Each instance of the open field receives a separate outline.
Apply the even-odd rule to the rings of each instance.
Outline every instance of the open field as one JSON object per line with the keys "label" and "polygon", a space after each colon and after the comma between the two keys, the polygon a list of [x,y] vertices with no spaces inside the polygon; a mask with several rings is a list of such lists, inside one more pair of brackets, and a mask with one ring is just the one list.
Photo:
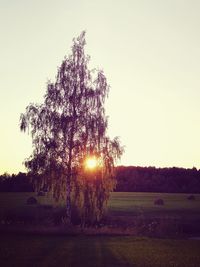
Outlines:
{"label": "open field", "polygon": [[[186,198],[190,195],[186,194],[178,193],[180,194],[170,193],[153,193],[113,192],[108,203],[108,213],[117,216],[137,216],[144,213],[149,216],[153,216],[161,214],[173,215],[187,214],[200,215],[200,194],[194,194],[195,200],[190,201]],[[1,210],[19,209],[34,208],[27,205],[26,202],[27,199],[32,196],[38,200],[38,206],[44,205],[52,205],[55,207],[62,206],[62,203],[60,204],[55,203],[50,196],[38,196],[34,193],[26,193],[22,192],[18,193],[4,193],[0,192],[0,206]],[[157,198],[161,198],[165,201],[163,206],[154,205],[154,200],[159,199]]]}
{"label": "open field", "polygon": [[[190,202],[187,198],[190,194],[184,194],[178,193],[180,194],[168,193],[146,193],[118,192],[114,192],[111,196],[108,206],[109,208],[109,212],[117,216],[121,215],[123,216],[144,214],[144,213],[149,216],[155,216],[166,214],[170,216],[170,214],[174,216],[174,215],[187,214],[200,215],[200,194],[194,194],[195,200]],[[154,205],[154,201],[159,198],[164,199],[164,205],[162,206]]]}
{"label": "open field", "polygon": [[[132,193],[123,193],[113,192],[108,204],[108,209],[106,217],[102,223],[102,226],[108,226],[114,228],[118,228],[120,227],[127,230],[125,234],[148,235],[146,236],[160,237],[193,236],[200,236],[200,194],[194,194],[195,200],[187,200],[188,194]],[[0,225],[6,224],[7,225],[36,225],[51,226],[59,225],[61,218],[63,215],[63,204],[54,203],[54,202],[50,196],[38,196],[34,193],[0,193]],[[34,196],[39,203],[35,205],[27,205],[26,202],[30,196]],[[165,205],[155,205],[154,200],[162,197]],[[107,233],[112,232],[108,229],[105,229]],[[124,234],[120,229],[120,233]]]}
{"label": "open field", "polygon": [[0,266],[21,266],[19,267],[43,266],[54,267],[52,266],[67,267],[119,267],[176,267],[195,267],[200,266],[200,241],[196,240],[180,240],[156,239],[129,237],[112,237],[80,236],[75,237],[52,235],[42,235],[44,236],[32,235],[27,236],[25,235],[3,236],[1,237],[0,258]]}
{"label": "open field", "polygon": [[[164,227],[168,224],[176,224],[181,222],[181,224],[190,230],[194,229],[194,234],[197,226],[200,235],[200,194],[194,194],[195,200],[187,200],[188,194],[145,193],[123,193],[113,192],[111,195],[108,205],[107,217],[104,223],[125,226],[123,227],[133,226],[147,222],[149,224],[162,222]],[[38,196],[34,193],[0,193],[0,217],[1,221],[6,218],[12,220],[24,221],[28,223],[32,221],[37,223],[44,222],[48,223],[52,220],[56,221],[63,207],[62,203],[59,204],[54,202],[50,196]],[[35,205],[27,205],[26,202],[30,196],[34,196],[39,203]],[[162,197],[165,205],[154,205],[154,200]],[[51,218],[53,213],[53,219]]]}
{"label": "open field", "polygon": [[[111,224],[111,226],[123,226],[124,230],[132,226],[138,230],[133,236],[110,236],[108,231],[107,236],[91,235],[93,236],[81,235],[71,236],[64,234],[53,233],[33,234],[1,233],[0,246],[0,266],[48,266],[71,267],[120,267],[124,266],[143,267],[195,267],[200,266],[200,240],[195,240],[188,238],[192,235],[170,237],[171,232],[177,231],[177,222],[181,222],[181,226],[186,224],[190,229],[194,229],[193,236],[200,236],[198,231],[194,228],[200,223],[200,195],[194,195],[196,200],[187,200],[188,194],[169,194],[147,193],[112,193],[108,206],[107,220],[105,223]],[[56,206],[50,198],[46,196],[42,197],[36,197],[39,204],[31,206],[26,204],[27,197],[36,195],[33,193],[0,193],[0,214],[1,218],[7,214],[9,220],[9,215],[21,215],[15,218],[23,220],[23,216],[30,219],[29,223],[35,218],[36,224],[45,223],[45,218],[51,218],[51,214],[59,210],[61,206]],[[165,201],[163,206],[154,206],[154,199],[161,198]],[[166,233],[165,238],[156,238],[158,232],[161,233]]]}
{"label": "open field", "polygon": [[[137,216],[143,214],[147,216],[152,217],[161,215],[174,216],[186,215],[191,216],[200,216],[200,194],[194,194],[195,200],[190,201],[186,198],[190,195],[181,193],[177,194],[173,193],[159,193],[117,192],[113,192],[108,203],[108,214],[115,216]],[[0,192],[0,205],[1,211],[6,210],[27,209],[27,206],[30,210],[35,208],[26,204],[27,199],[32,196],[36,198],[38,202],[37,207],[42,206],[48,206],[61,207],[63,203],[58,204],[53,201],[51,197],[47,195],[45,196],[39,197],[34,193],[26,193],[22,192],[18,193],[4,193]],[[154,201],[159,198],[162,198],[164,201],[164,205],[154,205]]]}

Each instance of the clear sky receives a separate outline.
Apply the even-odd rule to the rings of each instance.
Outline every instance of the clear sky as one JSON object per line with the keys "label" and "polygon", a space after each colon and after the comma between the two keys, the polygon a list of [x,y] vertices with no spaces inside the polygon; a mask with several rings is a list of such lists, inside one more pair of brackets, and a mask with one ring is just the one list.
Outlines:
{"label": "clear sky", "polygon": [[194,167],[200,168],[200,18],[199,14],[200,6],[200,0],[84,0],[0,0],[0,147],[0,173],[24,171],[23,160],[30,155],[32,150],[31,137],[19,131],[19,116],[30,102],[41,102],[46,89],[46,83],[48,79],[54,80],[57,70],[64,56],[70,53],[73,37],[77,37],[82,30],[86,30],[87,52],[91,57],[91,66],[103,68],[111,88],[109,98],[106,105],[106,109],[109,116],[109,133],[111,137],[120,136],[122,143],[125,147],[125,152],[119,164],[128,165],[165,167],[165,166]]}

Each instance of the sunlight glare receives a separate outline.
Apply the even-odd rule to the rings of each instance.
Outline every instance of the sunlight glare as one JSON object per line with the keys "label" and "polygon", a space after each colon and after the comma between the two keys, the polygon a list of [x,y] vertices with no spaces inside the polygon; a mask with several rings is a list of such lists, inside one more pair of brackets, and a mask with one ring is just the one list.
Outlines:
{"label": "sunlight glare", "polygon": [[88,159],[87,157],[85,164],[88,169],[95,169],[97,166],[97,159],[94,157],[89,157]]}

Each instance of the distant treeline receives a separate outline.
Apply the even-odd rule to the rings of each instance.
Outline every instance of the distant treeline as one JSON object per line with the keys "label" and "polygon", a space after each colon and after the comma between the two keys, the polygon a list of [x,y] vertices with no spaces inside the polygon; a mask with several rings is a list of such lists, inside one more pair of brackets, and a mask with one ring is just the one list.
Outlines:
{"label": "distant treeline", "polygon": [[126,167],[122,166],[120,167],[116,167],[117,184],[116,191],[123,192],[155,192],[178,193],[200,193],[200,171],[195,168],[189,169],[173,167],[171,168],[166,168],[144,167],[132,167],[134,166]]}
{"label": "distant treeline", "polygon": [[[190,193],[200,193],[200,171],[195,168],[190,169],[180,168],[172,167],[174,168],[166,168],[144,167],[137,167],[131,166],[129,167],[121,166],[116,167],[116,173],[117,185],[115,191],[122,192],[149,192]],[[31,181],[32,176],[28,174],[19,172],[18,174],[11,174],[13,175],[6,174],[0,175],[0,192],[29,192],[34,191]]]}
{"label": "distant treeline", "polygon": [[14,174],[10,175],[6,173],[2,175],[0,175],[0,192],[30,192],[34,191],[34,189],[31,183],[31,177],[30,175],[25,173],[19,172],[18,174]]}

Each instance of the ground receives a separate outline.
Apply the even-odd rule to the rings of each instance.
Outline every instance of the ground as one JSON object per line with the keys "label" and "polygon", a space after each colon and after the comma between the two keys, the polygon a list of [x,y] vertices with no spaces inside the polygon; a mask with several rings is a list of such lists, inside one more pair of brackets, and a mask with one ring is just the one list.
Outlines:
{"label": "ground", "polygon": [[[110,224],[106,231],[106,235],[96,229],[88,235],[82,234],[71,236],[63,232],[47,231],[42,230],[40,234],[34,233],[17,232],[7,233],[3,230],[5,226],[9,228],[12,224],[12,219],[23,219],[24,215],[30,216],[30,219],[36,219],[37,227],[40,227],[40,222],[56,208],[52,207],[53,202],[47,197],[37,197],[39,204],[34,206],[28,206],[26,203],[27,198],[35,194],[32,193],[0,193],[0,200],[1,231],[0,246],[0,266],[28,266],[41,267],[45,266],[74,267],[117,267],[128,266],[139,267],[196,267],[200,266],[200,241],[192,238],[200,236],[199,232],[200,208],[200,195],[195,195],[195,200],[187,200],[188,194],[169,194],[147,193],[113,193],[109,202],[106,222]],[[154,199],[161,198],[165,201],[163,206],[158,206],[154,205]],[[118,235],[111,236],[113,227],[121,227]],[[28,226],[19,221],[18,223],[21,228],[25,228]],[[7,221],[2,221],[5,214],[7,217]],[[21,217],[15,217],[19,212]],[[130,232],[131,226],[134,231]],[[105,229],[105,225],[101,228]]]}
{"label": "ground", "polygon": [[0,266],[18,266],[23,267],[27,266],[32,267],[42,266],[54,267],[52,266],[67,267],[120,267],[124,266],[145,267],[196,267],[200,266],[200,241],[194,240],[179,240],[159,239],[140,237],[125,237],[83,236],[76,236],[72,237],[68,236],[50,235],[4,235],[1,237],[0,260]]}

